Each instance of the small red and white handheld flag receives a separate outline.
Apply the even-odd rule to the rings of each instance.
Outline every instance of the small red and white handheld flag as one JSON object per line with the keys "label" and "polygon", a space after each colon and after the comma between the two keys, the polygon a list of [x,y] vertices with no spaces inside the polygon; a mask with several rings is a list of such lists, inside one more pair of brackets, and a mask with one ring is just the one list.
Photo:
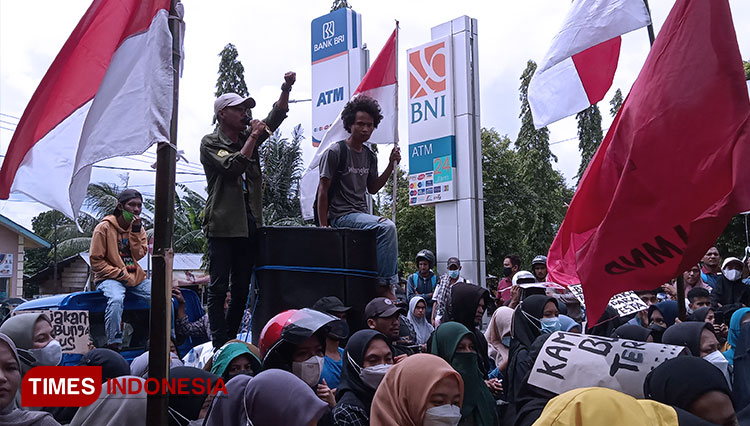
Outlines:
{"label": "small red and white handheld flag", "polygon": [[653,289],[677,276],[697,263],[722,232],[733,215],[750,210],[750,125],[750,105],[740,53],[727,0],[678,0],[663,26],[637,79],[605,138],[583,175],[560,229],[549,251],[548,264],[550,280],[564,284],[582,283],[590,320],[596,321],[613,295],[629,290]]}
{"label": "small red and white handheld flag", "polygon": [[[386,42],[384,47],[367,72],[353,94],[352,99],[360,95],[365,95],[375,99],[380,106],[383,117],[379,125],[372,134],[367,143],[385,144],[398,143],[397,99],[398,84],[397,79],[398,28],[396,28]],[[313,205],[319,181],[319,171],[318,167],[322,157],[329,147],[337,142],[349,138],[349,133],[343,128],[343,122],[340,114],[325,134],[313,158],[300,181],[300,201],[303,218],[308,220],[314,218]]]}
{"label": "small red and white handheld flag", "polygon": [[528,90],[528,98],[535,126],[538,129],[558,120],[577,113],[600,101],[611,86],[617,66],[621,41],[621,35],[650,24],[650,17],[643,0],[574,0],[559,32],[554,38],[550,48],[531,80]]}
{"label": "small red and white handheld flag", "polygon": [[169,127],[173,104],[172,38],[168,26],[169,0],[94,0],[52,64],[31,99],[13,135],[0,172],[0,198],[7,199],[11,192],[22,193],[73,218],[77,216],[85,196],[93,164],[108,158],[142,153],[154,143],[169,141]]}

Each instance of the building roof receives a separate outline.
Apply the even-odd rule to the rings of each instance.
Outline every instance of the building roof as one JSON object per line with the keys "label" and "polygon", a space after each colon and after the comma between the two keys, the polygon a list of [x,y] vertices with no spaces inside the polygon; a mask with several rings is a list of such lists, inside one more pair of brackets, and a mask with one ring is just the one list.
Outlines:
{"label": "building roof", "polygon": [[50,248],[51,244],[42,238],[26,228],[16,223],[10,219],[0,214],[0,224],[14,232],[23,236],[28,240],[24,245],[28,248],[38,248],[42,247],[46,248]]}
{"label": "building roof", "polygon": [[[203,253],[175,253],[174,256],[172,271],[197,271],[202,270],[202,261]],[[149,269],[149,263],[151,255],[148,254],[138,261],[139,264],[143,270]],[[90,260],[88,251],[79,254],[90,267]],[[150,265],[154,265],[152,261]]]}

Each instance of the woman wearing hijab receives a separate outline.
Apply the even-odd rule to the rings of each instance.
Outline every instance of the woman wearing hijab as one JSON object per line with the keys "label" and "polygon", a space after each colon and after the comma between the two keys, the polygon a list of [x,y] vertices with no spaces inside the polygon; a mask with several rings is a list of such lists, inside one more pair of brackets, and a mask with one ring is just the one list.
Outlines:
{"label": "woman wearing hijab", "polygon": [[464,398],[461,410],[461,424],[468,424],[482,426],[492,426],[497,422],[496,403],[494,398],[485,384],[484,378],[479,368],[478,359],[474,345],[475,338],[473,333],[463,325],[456,322],[447,322],[440,325],[435,332],[431,341],[430,353],[440,357],[449,363],[462,377],[464,384]]}
{"label": "woman wearing hijab", "polygon": [[500,370],[501,374],[505,375],[508,363],[509,350],[511,337],[511,327],[514,310],[506,306],[500,306],[493,314],[487,329],[484,334],[489,346],[488,354],[494,360],[496,367]]}
{"label": "woman wearing hijab", "polygon": [[20,386],[21,380],[21,362],[18,355],[16,347],[12,339],[3,333],[0,333],[0,425],[35,426],[59,426],[59,422],[55,421],[50,413],[38,411],[29,411],[16,408],[15,401],[15,397]]}
{"label": "woman wearing hijab", "polygon": [[714,334],[713,328],[710,324],[703,322],[691,322],[693,321],[675,324],[667,329],[662,336],[662,343],[687,347],[692,355],[698,357],[705,357],[714,352],[718,352],[718,341]]}
{"label": "woman wearing hijab", "polygon": [[743,323],[750,321],[750,308],[745,307],[736,310],[731,316],[728,336],[727,338],[727,342],[730,347],[727,351],[723,352],[724,356],[732,366],[734,362],[735,350],[739,341],[740,335],[740,330]]}
{"label": "woman wearing hijab", "polygon": [[341,379],[337,393],[338,402],[333,411],[334,424],[338,426],[349,426],[369,424],[372,401],[376,390],[386,373],[393,364],[393,352],[387,338],[381,333],[371,329],[357,331],[352,335],[348,342],[345,350],[343,367]]}
{"label": "woman wearing hijab", "polygon": [[[145,351],[145,352],[133,359],[130,365],[130,375],[140,377],[146,379],[148,378],[149,358],[149,351]],[[174,368],[176,367],[183,366],[183,362],[179,359],[178,355],[173,352],[170,352],[170,368]]]}
{"label": "woman wearing hijab", "polygon": [[607,306],[604,312],[597,322],[590,326],[587,330],[586,334],[589,334],[604,337],[609,337],[618,327],[622,325],[623,321],[616,309],[610,306]]}
{"label": "woman wearing hijab", "polygon": [[220,376],[226,381],[240,374],[254,375],[261,370],[261,362],[250,350],[247,345],[241,342],[230,342],[221,347],[214,355],[210,370],[212,374]]}
{"label": "woman wearing hijab", "polygon": [[463,381],[460,375],[442,358],[429,354],[415,354],[391,367],[375,393],[372,405],[370,426],[412,426],[457,425],[460,420],[463,397]]}
{"label": "woman wearing hijab", "polygon": [[[690,316],[690,320],[692,321],[705,322],[709,322],[713,324],[715,316],[714,311],[712,307],[702,307],[695,310]],[[708,319],[710,313],[710,322]]]}
{"label": "woman wearing hijab", "polygon": [[561,326],[561,331],[569,332],[574,333],[581,333],[581,325],[571,318],[563,314],[559,314],[559,318]]}
{"label": "woman wearing hijab", "polygon": [[649,398],[662,403],[685,410],[714,424],[725,425],[737,425],[737,420],[731,398],[731,393],[725,379],[720,371],[704,360],[696,357],[686,357],[682,356],[667,360],[650,372],[644,381],[644,394]]}
{"label": "woman wearing hijab", "polygon": [[409,303],[409,310],[407,315],[407,319],[413,327],[416,333],[416,343],[419,345],[424,345],[430,337],[435,328],[426,319],[426,301],[420,296],[414,296]]}
{"label": "woman wearing hijab", "polygon": [[216,397],[206,419],[205,426],[245,426],[249,424],[256,426],[307,426],[316,422],[329,410],[326,403],[320,400],[309,386],[290,372],[278,369],[268,369],[251,378],[250,376],[237,376],[227,383],[227,395],[221,394]]}
{"label": "woman wearing hijab", "polygon": [[667,328],[675,324],[675,321],[677,317],[678,310],[676,301],[669,300],[663,301],[655,305],[651,305],[648,310],[649,327],[652,331],[654,342],[660,343],[663,335]]}
{"label": "woman wearing hijab", "polygon": [[611,337],[621,338],[624,339],[642,342],[653,342],[653,338],[651,335],[652,330],[641,326],[630,324],[624,324],[617,328],[613,333]]}
{"label": "woman wearing hijab", "polygon": [[[170,426],[187,426],[191,423],[200,420],[199,424],[202,424],[202,420],[205,416],[215,396],[211,393],[217,388],[215,386],[220,377],[197,368],[191,367],[177,367],[170,369],[170,378],[175,379],[188,379],[187,385],[184,389],[180,389],[180,393],[169,396],[169,422]],[[200,383],[200,387],[196,386]]]}
{"label": "woman wearing hijab", "polygon": [[[108,379],[130,375],[130,367],[127,362],[119,353],[107,348],[97,348],[90,351],[83,356],[79,362],[78,366],[98,366],[102,368],[102,383],[106,383]],[[50,412],[56,420],[62,424],[70,423],[77,411],[79,407],[45,407],[44,411]]]}
{"label": "woman wearing hijab", "polygon": [[605,388],[592,387],[575,389],[564,393],[552,399],[544,409],[535,426],[631,426],[635,425],[684,426],[710,426],[711,424],[687,412],[654,401],[636,399],[626,394]]}
{"label": "woman wearing hijab", "polygon": [[[132,425],[146,425],[146,413],[147,395],[145,389],[145,379],[132,376],[122,376],[112,380],[124,383],[120,385],[112,385],[113,393],[108,392],[106,383],[103,383],[99,398],[93,404],[79,408],[69,426],[109,426]],[[122,393],[121,390],[128,386],[129,380],[139,380],[141,384],[139,393]]]}
{"label": "woman wearing hijab", "polygon": [[489,357],[488,343],[484,335],[478,328],[481,324],[485,309],[490,299],[488,290],[473,284],[461,282],[454,284],[451,288],[451,301],[447,318],[444,318],[442,322],[454,321],[462,324],[472,332],[475,336],[476,348],[480,361],[480,368],[485,378],[489,372],[491,367]]}

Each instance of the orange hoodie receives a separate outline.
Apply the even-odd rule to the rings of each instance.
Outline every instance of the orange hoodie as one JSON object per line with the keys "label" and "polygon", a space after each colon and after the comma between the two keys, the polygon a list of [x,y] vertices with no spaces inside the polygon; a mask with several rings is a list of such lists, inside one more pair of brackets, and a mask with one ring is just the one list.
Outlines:
{"label": "orange hoodie", "polygon": [[[96,226],[92,238],[90,249],[90,256],[91,266],[94,273],[94,283],[107,279],[114,279],[121,282],[127,286],[134,286],[146,279],[146,274],[137,262],[146,255],[148,249],[146,231],[142,227],[140,232],[135,233],[128,229],[121,229],[114,215],[108,215]],[[130,256],[119,251],[123,239],[127,239],[130,252]],[[123,247],[126,253],[128,247]]]}

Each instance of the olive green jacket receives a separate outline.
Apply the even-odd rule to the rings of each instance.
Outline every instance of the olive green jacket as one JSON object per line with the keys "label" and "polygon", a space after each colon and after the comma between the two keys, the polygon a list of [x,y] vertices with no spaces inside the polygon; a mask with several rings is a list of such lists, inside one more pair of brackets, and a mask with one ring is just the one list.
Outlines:
{"label": "olive green jacket", "polygon": [[[204,213],[203,226],[207,237],[248,237],[247,211],[251,212],[258,226],[262,226],[262,178],[258,148],[268,137],[267,132],[262,132],[257,141],[255,150],[250,158],[239,152],[248,134],[241,135],[241,143],[236,143],[227,138],[218,127],[214,132],[203,137],[200,149],[200,159],[206,175],[208,197]],[[271,131],[275,131],[286,117],[287,110],[278,109],[275,105],[264,121]]]}

